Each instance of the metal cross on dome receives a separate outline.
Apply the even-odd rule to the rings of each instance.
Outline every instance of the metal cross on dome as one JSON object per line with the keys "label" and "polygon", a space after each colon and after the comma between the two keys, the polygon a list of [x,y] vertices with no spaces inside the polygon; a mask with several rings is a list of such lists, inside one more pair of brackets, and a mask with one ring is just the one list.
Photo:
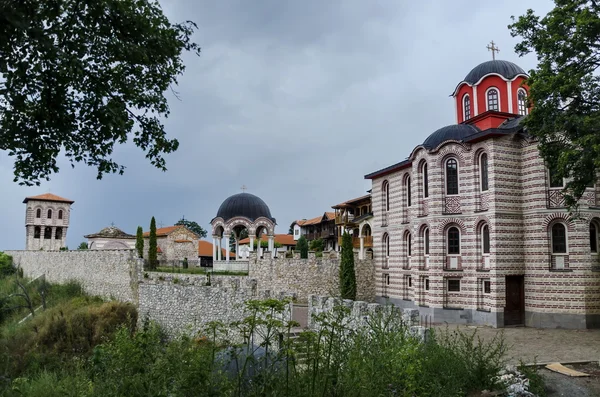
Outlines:
{"label": "metal cross on dome", "polygon": [[242,185],[241,189],[245,194],[245,192],[248,188],[244,185]]}
{"label": "metal cross on dome", "polygon": [[495,60],[495,54],[496,52],[500,52],[499,48],[495,45],[494,41],[492,40],[487,46],[488,51],[492,51],[493,60]]}

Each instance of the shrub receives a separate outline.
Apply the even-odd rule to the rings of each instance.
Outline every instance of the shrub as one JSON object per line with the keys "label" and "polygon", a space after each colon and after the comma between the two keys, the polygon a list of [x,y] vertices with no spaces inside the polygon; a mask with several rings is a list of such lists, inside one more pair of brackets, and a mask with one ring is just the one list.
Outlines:
{"label": "shrub", "polygon": [[87,250],[88,248],[88,244],[85,242],[81,242],[77,249],[80,250]]}
{"label": "shrub", "polygon": [[143,234],[143,230],[141,226],[138,226],[136,234],[136,242],[135,246],[139,258],[143,258],[144,244]]}
{"label": "shrub", "polygon": [[354,256],[352,238],[346,231],[342,238],[341,257],[339,274],[340,282],[340,294],[343,299],[349,299],[356,300],[356,278],[354,266]]}
{"label": "shrub", "polygon": [[300,257],[304,259],[308,259],[308,243],[305,236],[301,236],[298,240],[296,246],[296,250],[300,251]]}
{"label": "shrub", "polygon": [[521,361],[518,367],[517,366],[518,371],[522,373],[529,381],[529,387],[528,391],[539,397],[546,397],[547,393],[546,392],[544,380],[542,376],[539,373],[536,363],[532,366],[528,366]]}
{"label": "shrub", "polygon": [[182,265],[183,269],[188,269],[188,260],[186,256],[183,260],[183,261]]}
{"label": "shrub", "polygon": [[148,264],[148,268],[152,270],[156,269],[157,265],[158,258],[157,245],[156,226],[156,222],[154,217],[152,217],[151,220],[149,238]]}
{"label": "shrub", "polygon": [[13,265],[13,260],[11,256],[2,252],[0,252],[0,278],[8,276],[13,274],[16,272],[16,268]]}

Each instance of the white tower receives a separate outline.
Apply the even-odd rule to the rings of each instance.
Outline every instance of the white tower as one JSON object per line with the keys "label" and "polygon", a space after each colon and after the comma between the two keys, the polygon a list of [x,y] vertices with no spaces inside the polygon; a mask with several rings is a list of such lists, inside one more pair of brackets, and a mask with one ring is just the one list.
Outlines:
{"label": "white tower", "polygon": [[28,197],[22,202],[27,205],[26,210],[26,250],[58,250],[66,245],[66,239],[70,216],[70,207],[75,202],[49,193],[36,196]]}

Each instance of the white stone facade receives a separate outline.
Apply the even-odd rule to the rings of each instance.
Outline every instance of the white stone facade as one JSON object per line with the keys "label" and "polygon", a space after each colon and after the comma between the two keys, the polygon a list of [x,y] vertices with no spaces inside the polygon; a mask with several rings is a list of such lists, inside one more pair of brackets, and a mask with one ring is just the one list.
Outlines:
{"label": "white stone facade", "polygon": [[71,201],[62,201],[46,200],[42,198],[47,195],[42,195],[40,199],[32,198],[27,198],[24,203],[26,204],[26,217],[25,221],[26,231],[26,250],[47,250],[49,251],[58,250],[66,246],[67,231],[69,226]]}

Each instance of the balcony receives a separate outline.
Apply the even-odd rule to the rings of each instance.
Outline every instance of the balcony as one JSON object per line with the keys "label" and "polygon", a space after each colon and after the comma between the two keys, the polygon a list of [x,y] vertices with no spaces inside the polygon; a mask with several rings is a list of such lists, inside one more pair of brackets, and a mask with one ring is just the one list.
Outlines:
{"label": "balcony", "polygon": [[[364,236],[363,248],[372,248],[373,246],[373,237],[371,236]],[[358,237],[353,237],[352,241],[353,245],[353,249],[354,248],[360,249],[360,238]],[[338,237],[338,245],[341,246],[342,244],[342,237]]]}
{"label": "balcony", "polygon": [[346,213],[344,214],[337,214],[335,217],[335,223],[336,225],[352,223],[352,222],[354,219],[355,218],[353,214]]}
{"label": "balcony", "polygon": [[320,238],[324,238],[322,239],[333,237],[335,236],[335,231],[333,230],[325,230],[320,232]]}

